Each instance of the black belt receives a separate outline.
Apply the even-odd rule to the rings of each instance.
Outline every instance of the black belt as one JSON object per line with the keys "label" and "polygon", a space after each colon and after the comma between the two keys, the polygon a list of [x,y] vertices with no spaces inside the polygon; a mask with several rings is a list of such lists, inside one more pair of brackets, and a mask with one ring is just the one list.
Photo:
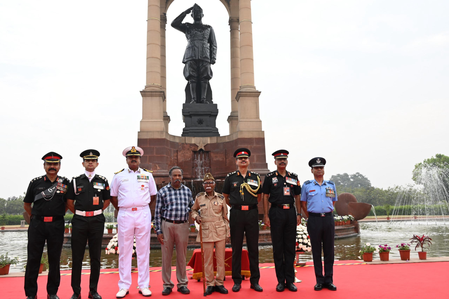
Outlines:
{"label": "black belt", "polygon": [[271,206],[273,208],[287,209],[291,209],[294,208],[293,203],[291,204],[278,204],[272,203]]}
{"label": "black belt", "polygon": [[33,219],[39,220],[45,222],[53,222],[59,220],[63,220],[64,218],[64,216],[46,216],[36,215],[32,215],[32,219],[35,220]]}
{"label": "black belt", "polygon": [[167,219],[163,217],[161,217],[162,219],[163,220],[167,222],[175,224],[180,224],[188,222],[186,221],[188,220],[181,221],[183,220],[173,220]]}
{"label": "black belt", "polygon": [[243,210],[250,210],[255,209],[257,208],[257,204],[253,204],[255,205],[232,205],[232,209]]}
{"label": "black belt", "polygon": [[309,213],[309,217],[323,217],[332,216],[332,212],[324,213],[313,213],[309,212],[308,215]]}

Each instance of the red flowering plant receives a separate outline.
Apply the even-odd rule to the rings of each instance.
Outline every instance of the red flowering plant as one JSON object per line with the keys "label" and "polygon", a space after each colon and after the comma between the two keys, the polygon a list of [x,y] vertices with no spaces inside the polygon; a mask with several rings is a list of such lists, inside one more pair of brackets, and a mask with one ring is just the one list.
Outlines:
{"label": "red flowering plant", "polygon": [[432,239],[428,236],[422,235],[421,237],[417,235],[413,235],[413,236],[410,240],[412,244],[416,244],[415,249],[416,251],[417,249],[417,248],[421,247],[422,251],[423,253],[424,251],[424,246],[426,246],[430,247],[432,243],[431,241]]}
{"label": "red flowering plant", "polygon": [[379,250],[378,248],[379,253],[385,252],[389,252],[391,251],[391,247],[386,244],[384,245],[379,245]]}

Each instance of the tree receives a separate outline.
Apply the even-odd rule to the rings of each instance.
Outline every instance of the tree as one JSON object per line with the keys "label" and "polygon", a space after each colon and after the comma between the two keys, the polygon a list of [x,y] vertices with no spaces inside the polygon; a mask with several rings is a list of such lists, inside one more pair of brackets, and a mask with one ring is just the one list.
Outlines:
{"label": "tree", "polygon": [[423,185],[426,191],[434,196],[441,198],[449,202],[449,157],[442,154],[436,154],[435,156],[425,160],[421,163],[416,164],[412,174],[412,178],[416,184]]}
{"label": "tree", "polygon": [[370,180],[366,177],[358,172],[349,176],[347,173],[339,174],[331,176],[330,180],[334,182],[338,188],[338,186],[349,188],[370,188],[371,186]]}

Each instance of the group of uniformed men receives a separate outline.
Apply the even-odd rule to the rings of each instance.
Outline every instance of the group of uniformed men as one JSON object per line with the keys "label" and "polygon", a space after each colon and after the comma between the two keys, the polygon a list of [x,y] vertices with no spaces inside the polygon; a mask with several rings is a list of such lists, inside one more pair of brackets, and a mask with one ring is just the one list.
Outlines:
{"label": "group of uniformed men", "polygon": [[[326,160],[320,157],[311,159],[309,163],[314,179],[306,182],[301,186],[297,175],[286,170],[289,151],[279,150],[273,153],[277,170],[267,174],[262,185],[259,174],[249,170],[251,151],[245,148],[237,149],[234,153],[237,170],[227,175],[221,195],[215,191],[215,180],[212,174],[206,174],[203,181],[204,192],[199,193],[193,201],[191,189],[182,184],[183,170],[176,165],[169,170],[170,182],[158,191],[151,172],[140,167],[140,158],[145,152],[135,145],[122,150],[128,166],[115,174],[110,187],[106,178],[95,173],[100,153],[93,149],[85,150],[80,154],[85,173],[70,180],[58,175],[61,165],[62,156],[54,152],[50,152],[43,156],[45,175],[33,179],[30,183],[24,199],[24,209],[30,217],[27,251],[28,257],[25,278],[25,292],[28,299],[37,297],[37,284],[38,270],[45,242],[47,242],[49,269],[47,287],[47,299],[56,299],[60,281],[59,261],[64,237],[64,215],[68,208],[74,215],[72,221],[72,269],[71,284],[73,291],[72,299],[81,299],[81,271],[85,248],[88,241],[91,266],[88,298],[101,299],[97,291],[100,270],[101,243],[103,236],[105,218],[103,212],[111,202],[117,210],[119,254],[119,291],[115,297],[122,298],[128,294],[131,284],[131,262],[134,238],[136,242],[139,293],[146,297],[152,294],[149,288],[149,261],[151,222],[150,202],[156,200],[154,223],[162,253],[162,265],[163,295],[170,295],[175,284],[171,281],[171,263],[174,247],[176,247],[176,267],[177,291],[183,294],[189,294],[186,266],[189,216],[201,226],[204,260],[204,269],[207,286],[206,295],[217,292],[227,295],[228,291],[223,285],[225,273],[224,260],[226,239],[230,234],[232,250],[232,266],[233,292],[239,292],[242,283],[241,264],[243,238],[246,237],[250,267],[250,288],[261,293],[258,250],[259,229],[258,222],[258,204],[263,198],[264,221],[271,229],[274,262],[277,280],[276,291],[281,292],[286,288],[296,293],[294,266],[296,235],[296,226],[301,223],[301,207],[308,220],[308,231],[311,241],[316,280],[315,291],[324,288],[335,291],[337,287],[333,283],[334,243],[334,226],[332,212],[337,196],[335,185],[331,182],[323,179]],[[214,246],[217,271],[215,278],[213,266]],[[321,255],[322,249],[324,254],[324,275],[322,270]],[[230,209],[230,217],[228,221],[228,205]]]}

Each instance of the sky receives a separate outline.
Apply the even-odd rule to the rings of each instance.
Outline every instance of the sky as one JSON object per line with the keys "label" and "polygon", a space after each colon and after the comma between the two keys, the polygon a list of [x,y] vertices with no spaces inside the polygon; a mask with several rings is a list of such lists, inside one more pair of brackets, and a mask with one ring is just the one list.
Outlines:
{"label": "sky", "polygon": [[[414,165],[438,153],[449,155],[448,129],[449,125],[449,42],[448,1],[381,1],[286,0],[281,2],[254,0],[252,4],[255,86],[260,92],[260,117],[265,137],[268,169],[275,170],[271,152],[284,148],[290,151],[288,169],[298,174],[302,182],[312,178],[307,161],[319,155],[327,160],[326,178],[335,174],[359,172],[367,177],[374,187],[385,188],[410,184]],[[142,112],[141,92],[145,84],[147,0],[120,1],[116,0],[77,1],[39,0],[0,0],[0,151],[2,170],[0,174],[0,198],[23,195],[31,179],[44,174],[41,156],[54,150],[63,156],[60,174],[70,178],[84,172],[79,155],[84,149],[95,148],[101,152],[97,172],[112,180],[113,174],[127,165],[121,151],[127,146],[136,145]],[[169,133],[180,137],[184,125],[181,112],[186,81],[182,75],[182,58],[186,44],[185,35],[170,26],[174,18],[196,2],[204,9],[203,23],[213,26],[218,41],[218,55],[211,84],[219,111],[217,126],[222,136],[229,134],[227,119],[231,110],[229,37],[228,14],[219,0],[176,0],[167,12],[167,112],[171,119]],[[184,21],[193,22],[189,15]]]}

